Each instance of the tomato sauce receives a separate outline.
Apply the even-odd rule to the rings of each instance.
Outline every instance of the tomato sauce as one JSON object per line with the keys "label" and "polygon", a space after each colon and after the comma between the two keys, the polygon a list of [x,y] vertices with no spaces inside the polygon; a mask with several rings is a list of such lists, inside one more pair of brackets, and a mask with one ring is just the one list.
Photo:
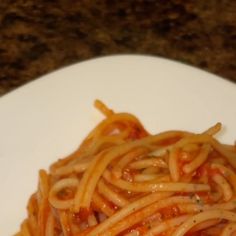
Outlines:
{"label": "tomato sauce", "polygon": [[167,220],[175,217],[180,215],[180,212],[178,207],[176,206],[171,206],[170,207],[162,208],[160,211],[159,209],[160,214],[161,212],[162,220]]}

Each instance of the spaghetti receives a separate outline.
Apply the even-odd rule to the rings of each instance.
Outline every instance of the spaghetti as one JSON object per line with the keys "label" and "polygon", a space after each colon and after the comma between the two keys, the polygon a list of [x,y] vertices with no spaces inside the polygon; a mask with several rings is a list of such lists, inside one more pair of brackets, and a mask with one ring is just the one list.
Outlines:
{"label": "spaghetti", "polygon": [[236,235],[236,146],[222,144],[213,137],[222,128],[220,123],[200,134],[182,131],[169,131],[154,135],[150,135],[144,128],[137,118],[127,113],[115,113],[98,100],[95,105],[106,117],[85,139],[77,150],[69,156],[59,160],[51,166],[48,173],[44,170],[40,170],[38,189],[31,197],[28,203],[28,216],[22,224],[18,236],[112,236],[116,235],[137,236],[141,235],[152,236],[195,236],[218,235],[225,236]]}

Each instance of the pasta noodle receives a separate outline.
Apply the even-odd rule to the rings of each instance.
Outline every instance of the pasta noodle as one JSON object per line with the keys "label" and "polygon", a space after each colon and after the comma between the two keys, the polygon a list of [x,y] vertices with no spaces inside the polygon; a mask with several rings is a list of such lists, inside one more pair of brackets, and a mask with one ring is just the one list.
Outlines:
{"label": "pasta noodle", "polygon": [[21,225],[20,231],[14,236],[122,236],[185,236],[231,236],[236,234],[236,146],[223,144],[215,139],[214,135],[220,131],[222,126],[220,122],[201,133],[197,134],[191,132],[174,130],[152,135],[148,133],[136,117],[128,113],[116,113],[100,101],[96,100],[94,105],[107,117],[91,131],[77,150],[66,158],[60,159],[51,166],[48,172],[44,170],[39,170],[39,181],[37,191],[30,197],[27,209],[28,215]]}

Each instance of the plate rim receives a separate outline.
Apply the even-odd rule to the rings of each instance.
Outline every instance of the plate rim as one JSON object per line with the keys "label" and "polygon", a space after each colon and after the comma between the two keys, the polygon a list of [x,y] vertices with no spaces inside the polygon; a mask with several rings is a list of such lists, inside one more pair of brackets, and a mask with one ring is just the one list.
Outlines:
{"label": "plate rim", "polygon": [[13,93],[17,92],[22,89],[27,89],[27,87],[39,82],[39,81],[44,80],[49,78],[50,80],[51,75],[65,71],[70,69],[71,68],[79,66],[82,64],[85,64],[94,62],[102,60],[108,60],[118,58],[126,58],[130,57],[132,59],[154,59],[160,60],[166,63],[172,63],[181,65],[184,67],[195,70],[199,71],[201,73],[215,77],[214,80],[222,81],[229,85],[235,86],[236,88],[236,80],[235,82],[226,77],[221,76],[213,73],[213,72],[197,67],[194,65],[189,64],[182,61],[177,61],[179,60],[163,57],[158,55],[140,54],[113,54],[109,55],[106,55],[90,58],[80,61],[75,62],[71,64],[65,65],[61,67],[59,67],[54,70],[48,72],[32,79],[23,84],[18,87],[12,89],[1,96],[0,97],[0,101],[4,98],[12,95]]}

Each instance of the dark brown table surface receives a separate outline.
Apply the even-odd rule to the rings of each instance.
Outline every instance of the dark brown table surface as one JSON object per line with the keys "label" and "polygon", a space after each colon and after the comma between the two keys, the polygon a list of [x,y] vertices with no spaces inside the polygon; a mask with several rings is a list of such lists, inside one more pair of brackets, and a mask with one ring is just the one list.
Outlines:
{"label": "dark brown table surface", "polygon": [[128,53],[149,54],[169,58],[196,66],[236,82],[236,1],[232,0],[124,0],[118,1],[114,0],[32,0],[0,0],[0,96],[38,77],[61,67],[90,58],[105,55]]}

